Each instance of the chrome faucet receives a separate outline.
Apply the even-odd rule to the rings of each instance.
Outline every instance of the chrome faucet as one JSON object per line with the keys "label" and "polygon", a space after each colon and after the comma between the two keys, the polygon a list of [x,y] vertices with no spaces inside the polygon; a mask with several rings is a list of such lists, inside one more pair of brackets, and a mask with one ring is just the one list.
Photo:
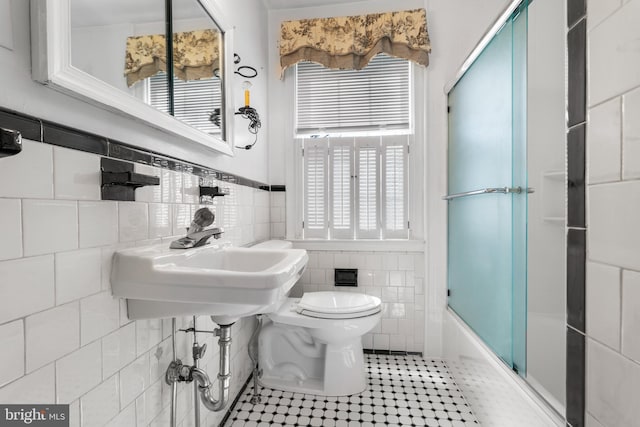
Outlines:
{"label": "chrome faucet", "polygon": [[170,243],[170,248],[175,249],[185,249],[202,246],[208,243],[208,240],[212,237],[219,239],[223,233],[222,229],[217,227],[205,229],[214,222],[215,216],[208,208],[200,208],[195,212],[193,220],[187,230],[187,235],[184,237]]}

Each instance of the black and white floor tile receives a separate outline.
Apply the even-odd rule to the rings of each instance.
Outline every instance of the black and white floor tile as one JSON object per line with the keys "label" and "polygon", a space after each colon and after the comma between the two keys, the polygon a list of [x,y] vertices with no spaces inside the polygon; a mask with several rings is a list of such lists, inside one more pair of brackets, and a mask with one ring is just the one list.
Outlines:
{"label": "black and white floor tile", "polygon": [[385,355],[366,354],[366,360],[369,382],[369,388],[361,394],[344,397],[327,397],[261,388],[262,403],[254,405],[250,403],[253,388],[247,387],[228,417],[225,427],[278,426],[364,427],[369,426],[480,426],[449,372],[445,362],[437,360],[425,360],[419,356]]}

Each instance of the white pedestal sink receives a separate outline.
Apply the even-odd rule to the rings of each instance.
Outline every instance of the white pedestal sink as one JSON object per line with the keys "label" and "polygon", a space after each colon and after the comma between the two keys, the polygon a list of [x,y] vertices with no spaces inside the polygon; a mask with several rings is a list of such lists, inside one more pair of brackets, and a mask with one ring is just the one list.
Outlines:
{"label": "white pedestal sink", "polygon": [[308,261],[307,251],[298,249],[270,250],[232,247],[228,244],[213,243],[203,247],[188,249],[169,249],[167,244],[133,248],[115,252],[111,275],[112,292],[115,297],[127,298],[128,314],[129,319],[164,318],[188,315],[210,315],[217,324],[230,324],[242,317],[260,313],[270,313],[278,308],[291,288],[301,276]]}

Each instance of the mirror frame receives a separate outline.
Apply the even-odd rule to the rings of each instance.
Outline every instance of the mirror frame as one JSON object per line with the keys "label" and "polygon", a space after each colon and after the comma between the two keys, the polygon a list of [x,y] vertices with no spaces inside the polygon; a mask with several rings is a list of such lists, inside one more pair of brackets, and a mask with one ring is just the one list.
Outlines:
{"label": "mirror frame", "polygon": [[70,0],[31,0],[32,79],[65,93],[85,100],[111,111],[142,121],[151,126],[178,137],[185,138],[205,147],[227,155],[234,156],[233,134],[234,110],[232,92],[233,68],[233,28],[226,22],[220,9],[212,0],[196,0],[221,30],[223,35],[223,56],[221,60],[224,119],[222,139],[209,135],[180,121],[174,117],[157,110],[151,106],[119,90],[97,78],[71,65],[71,39]]}

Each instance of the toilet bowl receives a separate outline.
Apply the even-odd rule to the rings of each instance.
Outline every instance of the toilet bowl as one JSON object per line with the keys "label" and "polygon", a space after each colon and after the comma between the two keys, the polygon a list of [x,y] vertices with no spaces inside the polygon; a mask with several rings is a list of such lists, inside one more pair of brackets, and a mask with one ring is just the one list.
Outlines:
{"label": "toilet bowl", "polygon": [[[381,316],[381,301],[377,297],[351,292],[309,292],[298,298],[287,298],[276,312],[267,313],[259,337],[259,365],[262,372],[260,382],[263,386],[279,390],[331,396],[340,396],[360,393],[366,389],[366,376],[361,337],[377,326]],[[291,242],[269,241],[260,245],[279,249],[289,247]]]}

